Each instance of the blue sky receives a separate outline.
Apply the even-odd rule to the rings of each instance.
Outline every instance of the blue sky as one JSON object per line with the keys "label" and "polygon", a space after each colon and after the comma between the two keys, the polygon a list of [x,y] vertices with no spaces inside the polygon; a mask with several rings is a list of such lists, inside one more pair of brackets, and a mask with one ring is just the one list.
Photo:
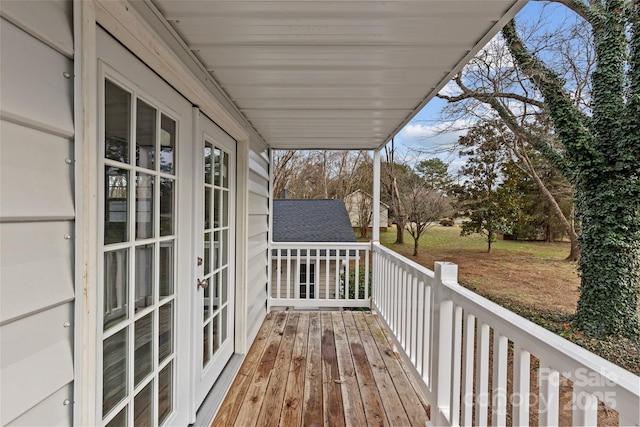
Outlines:
{"label": "blue sky", "polygon": [[[447,147],[456,141],[466,131],[457,131],[449,133],[443,133],[437,132],[443,128],[450,128],[452,124],[440,120],[440,110],[446,105],[446,101],[434,97],[395,137],[395,143],[399,152],[407,152],[405,161],[412,163],[412,158],[416,157],[425,158],[436,156],[450,164],[450,170],[457,170],[465,161],[458,158],[457,153],[450,153],[440,152],[434,155],[426,154],[416,154],[418,150],[426,151],[431,150],[435,147]],[[549,8],[545,11],[545,20],[550,27],[562,21],[568,14],[573,14],[562,5],[556,4],[549,5],[546,1],[531,1],[518,13],[516,20],[535,20],[545,5]],[[470,123],[456,123],[453,127],[463,127]]]}

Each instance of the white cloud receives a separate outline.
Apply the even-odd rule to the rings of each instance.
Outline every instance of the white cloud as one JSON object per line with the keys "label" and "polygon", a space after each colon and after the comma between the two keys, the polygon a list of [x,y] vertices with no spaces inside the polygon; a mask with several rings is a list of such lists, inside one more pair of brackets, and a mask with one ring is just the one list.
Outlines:
{"label": "white cloud", "polygon": [[411,122],[401,130],[398,136],[401,143],[407,146],[417,148],[427,148],[427,146],[436,146],[445,143],[453,143],[457,141],[458,137],[465,134],[471,126],[475,123],[475,119],[447,121],[434,124],[423,123],[419,122]]}
{"label": "white cloud", "polygon": [[455,96],[460,94],[461,92],[456,83],[452,80],[451,79],[439,92],[439,94],[445,96]]}

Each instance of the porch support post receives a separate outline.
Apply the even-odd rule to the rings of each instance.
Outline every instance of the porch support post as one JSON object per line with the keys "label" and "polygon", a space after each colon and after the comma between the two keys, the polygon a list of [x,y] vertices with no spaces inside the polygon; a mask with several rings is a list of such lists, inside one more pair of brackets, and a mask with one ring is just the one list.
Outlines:
{"label": "porch support post", "polygon": [[[269,207],[268,216],[268,250],[267,279],[267,314],[271,311],[272,301],[272,289],[274,284],[272,283],[273,273],[272,269],[273,257],[272,247],[273,237],[273,208],[275,176],[274,172],[274,150],[270,148],[268,149],[269,156],[269,198],[268,203]],[[277,271],[278,276],[281,271]],[[278,258],[280,255],[278,252]]]}
{"label": "porch support post", "polygon": [[454,323],[454,304],[443,288],[443,282],[457,282],[458,273],[456,264],[445,262],[436,262],[434,268],[435,277],[433,289],[433,340],[434,346],[433,350],[431,373],[431,389],[435,394],[435,403],[431,409],[431,425],[451,425],[450,411],[451,407],[451,399],[452,381],[460,381],[460,378],[452,378],[452,354]]}
{"label": "porch support post", "polygon": [[381,171],[380,162],[380,149],[374,150],[373,167],[373,204],[372,208],[373,212],[372,219],[372,240],[378,243],[380,239],[379,235],[380,223],[380,169]]}

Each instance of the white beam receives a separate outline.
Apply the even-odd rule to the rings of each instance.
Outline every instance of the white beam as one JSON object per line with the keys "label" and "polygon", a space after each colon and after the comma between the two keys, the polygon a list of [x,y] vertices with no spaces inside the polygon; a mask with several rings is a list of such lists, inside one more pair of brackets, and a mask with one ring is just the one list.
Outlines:
{"label": "white beam", "polygon": [[378,243],[380,239],[379,235],[380,227],[380,149],[374,151],[373,168],[373,204],[372,208],[373,212],[372,219],[372,240]]}

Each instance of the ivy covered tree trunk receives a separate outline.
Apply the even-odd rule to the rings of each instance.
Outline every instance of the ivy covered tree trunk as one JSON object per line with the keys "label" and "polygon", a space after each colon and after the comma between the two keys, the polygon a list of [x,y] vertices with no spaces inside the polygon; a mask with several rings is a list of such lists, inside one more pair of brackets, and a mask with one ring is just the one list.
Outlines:
{"label": "ivy covered tree trunk", "polygon": [[639,6],[636,0],[607,0],[585,3],[580,0],[559,0],[592,24],[596,55],[596,68],[592,76],[593,91],[591,101],[592,116],[588,117],[575,108],[565,92],[562,79],[526,49],[519,37],[513,21],[504,28],[503,35],[516,62],[536,85],[543,95],[554,123],[555,128],[565,147],[564,156],[573,169],[577,212],[582,228],[580,243],[582,252],[579,264],[581,278],[580,297],[576,314],[576,325],[590,336],[621,335],[638,338],[638,299],[640,276],[640,34]]}
{"label": "ivy covered tree trunk", "polygon": [[[591,130],[594,137],[592,161],[583,165],[578,184],[578,208],[582,221],[581,243],[583,254],[580,262],[581,282],[581,292],[577,312],[577,324],[588,333],[598,335],[618,334],[635,335],[638,330],[637,306],[640,265],[640,225],[638,193],[640,162],[638,155],[638,128],[631,123],[638,120],[625,111],[625,72],[623,59],[626,55],[627,41],[625,33],[626,21],[623,13],[625,1],[608,1],[599,13],[599,22],[594,27],[595,48],[598,61],[593,77],[593,114]],[[640,92],[628,94],[637,98]],[[637,60],[638,52],[634,54]]]}

